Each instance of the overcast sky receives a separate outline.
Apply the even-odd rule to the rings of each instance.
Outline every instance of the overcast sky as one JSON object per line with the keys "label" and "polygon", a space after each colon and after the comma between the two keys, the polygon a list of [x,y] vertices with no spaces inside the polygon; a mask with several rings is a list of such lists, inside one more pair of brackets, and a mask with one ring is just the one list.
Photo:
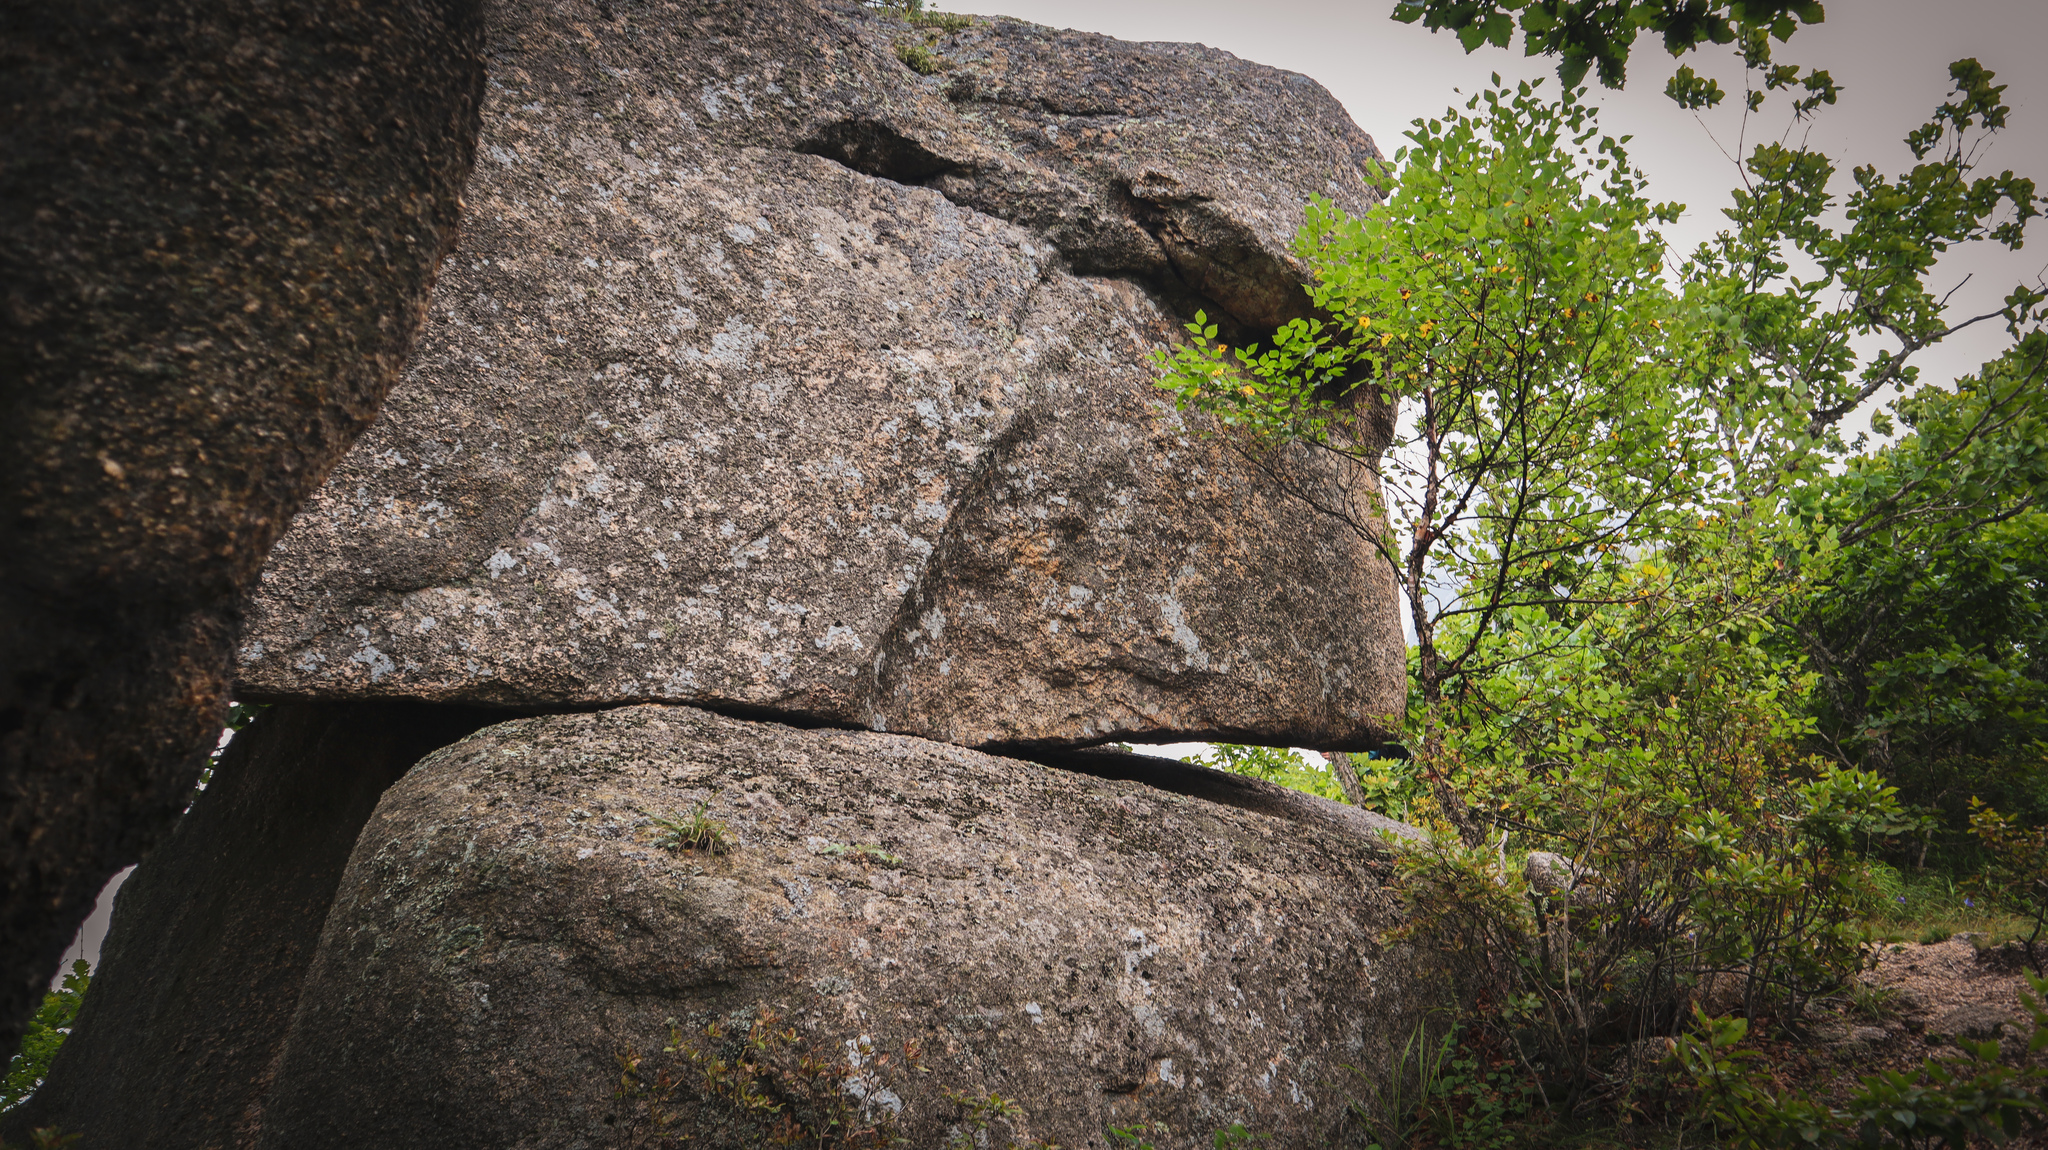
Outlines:
{"label": "overcast sky", "polygon": [[[1450,103],[1485,86],[1492,71],[1510,80],[1544,78],[1555,91],[1554,60],[1524,58],[1518,48],[1464,54],[1454,36],[1392,22],[1390,0],[933,0],[933,6],[968,8],[1134,40],[1195,41],[1312,77],[1326,86],[1390,155],[1412,119],[1439,114]],[[2039,63],[2048,43],[2048,0],[1834,0],[1826,24],[1803,29],[1777,49],[1778,60],[1828,69],[1845,90],[1841,102],[1798,131],[1837,161],[1839,186],[1858,163],[1893,175],[1912,164],[1902,139],[1946,97],[1949,61],[1973,55],[2005,83],[2013,120],[1984,157],[1985,168],[2014,170],[2048,187],[2048,71]],[[1701,118],[1678,109],[1661,92],[1676,65],[1653,36],[1638,41],[1626,92],[1592,91],[1609,132],[1634,134],[1633,157],[1652,179],[1652,198],[1686,203],[1690,211],[1671,237],[1687,248],[1713,230],[1737,176],[1731,162],[1746,128],[1738,111],[1742,69],[1732,53],[1715,48],[1684,59],[1737,95]],[[1944,262],[1943,288],[1974,273],[1953,309],[1993,310],[2016,282],[2037,280],[2048,267],[2048,220],[2037,220],[2025,251]],[[2000,346],[1994,332],[1936,358],[1923,356],[1924,380],[1969,371]],[[1749,143],[1785,132],[1791,118],[1781,93],[1746,125]]]}

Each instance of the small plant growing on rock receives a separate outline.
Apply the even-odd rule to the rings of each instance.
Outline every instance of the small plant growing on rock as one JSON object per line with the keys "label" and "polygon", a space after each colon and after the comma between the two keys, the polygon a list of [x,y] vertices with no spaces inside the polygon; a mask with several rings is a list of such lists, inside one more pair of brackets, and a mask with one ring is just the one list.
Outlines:
{"label": "small plant growing on rock", "polygon": [[895,52],[900,61],[920,75],[930,76],[953,67],[953,62],[935,50],[935,36],[925,42],[907,42],[896,45]]}
{"label": "small plant growing on rock", "polygon": [[1113,1144],[1133,1150],[1154,1150],[1150,1137],[1166,1137],[1171,1135],[1170,1129],[1163,1123],[1154,1122],[1126,1127],[1109,1127],[1106,1133]]}
{"label": "small plant growing on rock", "polygon": [[927,10],[922,0],[869,0],[870,7],[899,16],[912,26],[925,32],[922,40],[906,40],[898,43],[894,50],[899,60],[920,75],[931,76],[954,67],[956,63],[937,51],[939,36],[956,33],[970,26],[972,21],[968,16]]}
{"label": "small plant growing on rock", "polygon": [[972,1095],[962,1092],[946,1091],[945,1098],[963,1110],[962,1122],[955,1129],[948,1143],[949,1150],[969,1150],[981,1144],[981,1139],[993,1123],[999,1120],[1007,1121],[1023,1116],[1023,1107],[1017,1102],[985,1089],[981,1093]]}
{"label": "small plant growing on rock", "polygon": [[[1132,1150],[1155,1150],[1154,1145],[1149,1139],[1153,1137],[1171,1137],[1171,1130],[1163,1123],[1154,1122],[1130,1127],[1110,1127],[1106,1133],[1114,1145]],[[1260,1146],[1270,1143],[1269,1135],[1255,1133],[1241,1123],[1234,1123],[1213,1133],[1211,1140],[1216,1150],[1226,1150],[1230,1148]]]}
{"label": "small plant growing on rock", "polygon": [[922,0],[870,0],[870,7],[899,15],[915,27],[934,29],[948,34],[960,31],[971,25],[971,18],[964,15],[927,9]]}
{"label": "small plant growing on rock", "polygon": [[1859,1015],[1873,1021],[1883,1021],[1898,1017],[1900,1010],[1900,997],[1897,988],[1859,978],[1849,984],[1845,991],[1850,1009]]}
{"label": "small plant growing on rock", "polygon": [[902,1103],[884,1076],[906,1069],[923,1073],[921,1046],[914,1040],[903,1043],[900,1058],[876,1052],[867,1037],[838,1044],[807,1043],[773,1011],[761,1011],[741,1036],[713,1021],[691,1036],[674,1024],[661,1053],[674,1059],[661,1066],[631,1050],[619,1055],[620,1079],[612,1098],[628,1105],[627,1131],[640,1146],[702,1141],[703,1132],[715,1126],[727,1135],[720,1145],[801,1147],[807,1150],[876,1150],[903,1144],[896,1116]]}
{"label": "small plant growing on rock", "polygon": [[829,843],[817,850],[819,854],[877,865],[890,869],[901,869],[903,858],[887,851],[879,846],[868,844],[853,844]]}
{"label": "small plant growing on rock", "polygon": [[729,853],[731,846],[728,823],[708,815],[708,803],[698,802],[686,816],[650,816],[658,831],[654,841],[656,846],[676,853],[701,850],[711,854]]}

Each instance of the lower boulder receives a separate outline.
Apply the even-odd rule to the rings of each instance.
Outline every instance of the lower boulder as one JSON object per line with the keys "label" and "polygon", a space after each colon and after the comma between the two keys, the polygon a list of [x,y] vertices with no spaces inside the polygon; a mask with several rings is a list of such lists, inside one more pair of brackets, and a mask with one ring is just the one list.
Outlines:
{"label": "lower boulder", "polygon": [[256,1133],[261,1147],[572,1147],[688,1143],[694,1146],[944,1144],[1109,1146],[1108,1129],[1140,1127],[1155,1146],[1195,1144],[1235,1122],[1286,1146],[1366,1145],[1368,1132],[1347,1104],[1373,1096],[1398,1045],[1443,993],[1420,960],[1378,942],[1394,916],[1385,845],[1369,838],[1096,777],[887,733],[794,730],[670,705],[502,722],[429,756],[387,792],[359,839],[319,941]]}

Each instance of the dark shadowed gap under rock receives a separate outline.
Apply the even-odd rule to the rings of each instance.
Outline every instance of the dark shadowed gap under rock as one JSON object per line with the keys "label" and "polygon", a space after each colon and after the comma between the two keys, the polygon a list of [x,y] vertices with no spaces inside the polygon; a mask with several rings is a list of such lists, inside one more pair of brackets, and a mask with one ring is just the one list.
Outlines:
{"label": "dark shadowed gap under rock", "polygon": [[5,1121],[0,1137],[25,1145],[29,1129],[52,1125],[83,1135],[75,1150],[238,1146],[253,1142],[274,1059],[298,1002],[301,984],[357,837],[384,791],[426,754],[514,714],[502,711],[401,702],[276,705],[235,738],[216,766],[212,780],[164,843],[149,855],[121,890],[101,961],[74,1028],[41,1088]]}
{"label": "dark shadowed gap under rock", "polygon": [[[1127,181],[1113,190],[1113,205],[1150,237],[1155,249],[1149,261],[1132,261],[1128,253],[1051,239],[1076,274],[1127,278],[1141,285],[1184,322],[1192,322],[1200,314],[1219,326],[1219,337],[1233,345],[1270,343],[1278,327],[1265,315],[1244,318],[1245,304],[1211,298],[1178,273],[1188,247],[1169,211],[1134,197]],[[960,194],[956,186],[937,177],[952,175],[962,178],[956,183],[973,184],[980,176],[882,121],[863,118],[828,123],[794,146],[796,152],[825,158],[861,174],[909,186],[930,187],[961,207],[1034,229],[1042,222],[1017,212],[1005,212],[987,197]],[[1257,312],[1286,311],[1289,317],[1311,313],[1298,279],[1260,249],[1248,232],[1240,256],[1249,258],[1258,270],[1251,278],[1262,282],[1250,294],[1261,297]]]}
{"label": "dark shadowed gap under rock", "polygon": [[953,162],[935,153],[887,125],[873,120],[855,119],[828,124],[795,147],[795,151],[828,159],[863,174],[911,186],[921,185],[933,177],[956,167]]}

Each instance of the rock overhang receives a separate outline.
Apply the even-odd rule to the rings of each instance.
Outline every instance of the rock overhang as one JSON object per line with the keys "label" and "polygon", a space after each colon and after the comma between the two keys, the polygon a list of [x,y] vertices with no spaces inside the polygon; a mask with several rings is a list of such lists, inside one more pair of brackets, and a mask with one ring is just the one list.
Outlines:
{"label": "rock overhang", "polygon": [[238,685],[246,699],[409,698],[556,709],[657,701],[1023,750],[1172,734],[1350,749],[1378,744],[1405,700],[1393,582],[1373,544],[1300,497],[1369,508],[1378,491],[1371,472],[1304,450],[1259,460],[1162,403],[1148,355],[1198,306],[1252,331],[1306,305],[1289,242],[1311,192],[1362,209],[1372,144],[1312,82],[1192,45],[1136,45],[997,19],[934,36],[954,67],[927,78],[902,64],[894,47],[930,34],[855,5],[771,3],[707,11],[655,5],[594,22],[536,3],[498,9],[489,105],[463,249],[449,265],[409,375],[380,420],[281,541],[249,610]]}

